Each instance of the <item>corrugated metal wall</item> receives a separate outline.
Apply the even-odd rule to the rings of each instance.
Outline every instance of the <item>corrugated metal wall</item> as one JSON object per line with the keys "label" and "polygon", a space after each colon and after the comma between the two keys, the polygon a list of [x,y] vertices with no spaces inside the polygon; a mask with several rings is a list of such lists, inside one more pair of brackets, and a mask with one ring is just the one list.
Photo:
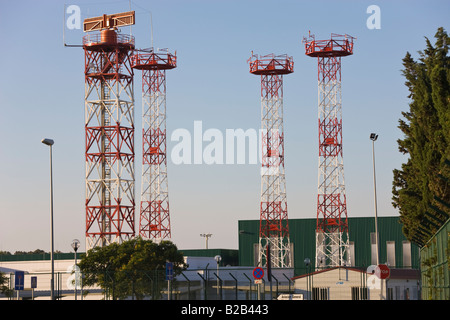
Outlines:
{"label": "corrugated metal wall", "polygon": [[228,266],[226,265],[234,266],[238,266],[238,250],[228,249],[179,249],[183,254],[184,256],[203,257],[215,257],[216,255],[220,255],[222,259],[219,266]]}
{"label": "corrugated metal wall", "polygon": [[[402,232],[402,226],[399,222],[399,217],[378,217],[378,226],[380,242],[380,263],[385,263],[387,260],[387,243],[389,242],[395,250],[390,257],[395,257],[395,268],[408,267],[419,268],[419,249],[415,244],[411,243],[410,258],[411,262],[404,265],[403,242],[407,241]],[[309,258],[314,264],[315,252],[315,237],[316,219],[289,219],[289,229],[291,241],[294,245],[294,266],[296,276],[307,272],[304,263],[305,258]],[[375,232],[374,218],[366,217],[354,217],[349,219],[349,225],[350,241],[354,243],[355,258],[354,256],[355,266],[366,268],[372,264],[371,233]],[[258,243],[259,231],[259,220],[241,220],[239,224],[239,264],[242,266],[250,266],[254,265],[254,244]]]}

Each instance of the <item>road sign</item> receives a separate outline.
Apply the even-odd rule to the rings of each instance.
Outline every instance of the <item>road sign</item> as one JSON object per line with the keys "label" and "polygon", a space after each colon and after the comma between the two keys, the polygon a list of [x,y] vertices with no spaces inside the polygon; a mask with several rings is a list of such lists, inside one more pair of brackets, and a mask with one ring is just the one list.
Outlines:
{"label": "road sign", "polygon": [[31,287],[32,289],[37,288],[37,278],[38,277],[34,276],[32,277],[31,278]]}
{"label": "road sign", "polygon": [[20,290],[24,290],[24,272],[22,271],[15,271],[15,289],[16,291]]}
{"label": "road sign", "polygon": [[173,263],[169,262],[166,262],[166,280],[173,280]]}
{"label": "road sign", "polygon": [[389,278],[390,274],[390,270],[388,266],[384,264],[379,264],[377,268],[376,269],[376,275],[381,279],[385,279]]}
{"label": "road sign", "polygon": [[262,279],[264,276],[264,269],[260,267],[257,267],[253,269],[253,277],[256,279]]}
{"label": "road sign", "polygon": [[303,294],[280,294],[277,299],[278,300],[302,300],[304,299]]}

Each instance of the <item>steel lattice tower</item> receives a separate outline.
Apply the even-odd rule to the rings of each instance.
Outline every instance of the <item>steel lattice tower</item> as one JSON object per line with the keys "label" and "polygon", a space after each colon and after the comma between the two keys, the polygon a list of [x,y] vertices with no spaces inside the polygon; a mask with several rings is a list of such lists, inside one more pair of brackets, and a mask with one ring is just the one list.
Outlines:
{"label": "steel lattice tower", "polygon": [[[283,101],[283,75],[293,73],[293,58],[286,55],[276,56],[272,54],[259,57],[253,54],[249,61],[250,73],[261,76],[261,105],[262,109],[261,120],[262,129],[261,182],[260,223],[258,259],[258,265],[266,267],[269,253],[272,267],[291,267],[293,263],[289,234],[284,163]],[[268,253],[268,244],[270,249]]]}
{"label": "steel lattice tower", "polygon": [[353,51],[353,36],[332,34],[330,39],[324,40],[315,40],[315,37],[310,35],[308,39],[304,38],[303,43],[305,44],[306,56],[317,57],[318,61],[319,114],[318,126],[319,136],[319,149],[317,211],[316,238],[316,254],[315,267],[319,268],[350,265],[350,258],[348,228],[346,198],[344,177],[342,133],[341,75],[341,57],[351,55]]}
{"label": "steel lattice tower", "polygon": [[89,18],[84,21],[84,31],[100,31],[88,33],[83,39],[83,45],[85,56],[85,150],[86,172],[86,250],[99,246],[105,246],[113,242],[121,242],[134,236],[134,213],[135,209],[134,190],[134,104],[133,71],[131,67],[131,53],[134,48],[134,36],[117,33],[117,26],[134,24],[134,11],[121,14],[104,16],[96,18]]}
{"label": "steel lattice tower", "polygon": [[166,70],[176,68],[176,56],[166,52],[154,52],[152,48],[132,56],[132,67],[142,70],[143,130],[142,136],[143,144],[142,180],[139,235],[145,238],[157,241],[171,238],[171,231],[169,209],[167,166],[166,119]]}

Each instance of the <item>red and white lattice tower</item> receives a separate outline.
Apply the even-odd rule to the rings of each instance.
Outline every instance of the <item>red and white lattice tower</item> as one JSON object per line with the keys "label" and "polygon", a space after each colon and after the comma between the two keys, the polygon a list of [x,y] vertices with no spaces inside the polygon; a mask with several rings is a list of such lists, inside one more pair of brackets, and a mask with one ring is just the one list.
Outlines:
{"label": "red and white lattice tower", "polygon": [[142,70],[143,130],[142,138],[143,142],[142,183],[140,213],[139,235],[144,238],[159,241],[171,238],[171,231],[169,209],[167,166],[166,119],[166,70],[176,68],[176,55],[164,51],[156,52],[152,48],[132,55],[132,68]]}
{"label": "red and white lattice tower", "polygon": [[134,24],[134,12],[129,12],[86,19],[84,23],[84,31],[89,33],[83,37],[83,47],[85,55],[85,138],[86,188],[86,250],[99,246],[105,246],[114,242],[120,243],[125,240],[134,237],[135,231],[134,213],[135,209],[134,188],[135,184],[134,163],[134,104],[133,71],[131,67],[131,54],[134,49],[134,36],[117,33],[117,27]]}
{"label": "red and white lattice tower", "polygon": [[[261,76],[261,104],[262,108],[261,119],[262,130],[261,139],[262,150],[261,159],[262,164],[261,173],[261,191],[258,265],[267,267],[267,259],[270,253],[272,267],[292,267],[293,263],[291,246],[289,236],[284,159],[283,103],[283,75],[293,73],[293,58],[286,55],[276,56],[272,54],[259,57],[253,54],[249,61],[250,73]],[[269,244],[270,252],[267,249]]]}
{"label": "red and white lattice tower", "polygon": [[316,238],[316,254],[315,263],[316,269],[327,267],[350,265],[350,257],[347,212],[344,177],[342,131],[341,79],[341,57],[353,54],[353,36],[332,34],[330,39],[317,41],[313,35],[303,39],[307,56],[318,58],[319,116],[318,124],[319,132],[319,149],[317,211]]}

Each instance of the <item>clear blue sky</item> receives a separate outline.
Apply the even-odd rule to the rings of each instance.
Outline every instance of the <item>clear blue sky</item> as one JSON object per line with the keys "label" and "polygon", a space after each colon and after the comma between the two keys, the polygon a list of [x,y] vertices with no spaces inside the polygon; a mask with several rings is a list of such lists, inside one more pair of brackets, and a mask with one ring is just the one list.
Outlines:
{"label": "clear blue sky", "polygon": [[[318,38],[327,38],[332,33],[346,33],[356,37],[354,55],[343,59],[342,84],[345,177],[349,217],[373,216],[373,189],[370,132],[378,132],[376,147],[378,206],[380,216],[394,216],[398,214],[391,204],[392,169],[400,167],[405,158],[398,152],[396,140],[402,136],[397,126],[402,111],[408,110],[407,91],[401,74],[402,60],[408,50],[415,56],[425,45],[425,36],[432,39],[439,25],[449,31],[450,1],[375,1],[201,0],[146,1],[133,0],[130,7],[136,11],[136,24],[132,29],[138,48],[150,47],[150,12],[152,13],[154,45],[178,51],[178,68],[167,73],[167,126],[169,134],[179,127],[193,131],[194,120],[202,120],[204,129],[258,129],[260,125],[260,85],[258,77],[249,74],[247,61],[252,50],[259,54],[288,54],[294,58],[294,73],[285,77],[284,86],[285,146],[288,213],[289,218],[314,218],[316,214],[317,170],[317,60],[305,56],[301,38],[310,30]],[[63,1],[9,1],[1,0],[0,5],[0,27],[2,31],[0,69],[0,134],[2,138],[0,154],[0,251],[49,249],[49,149],[40,142],[43,137],[54,138],[55,249],[68,252],[73,238],[81,239],[84,248],[85,215],[84,202],[84,57],[82,48],[63,47]],[[213,233],[209,248],[238,248],[238,220],[259,219],[260,178],[258,165],[175,165],[169,161],[169,191],[173,240],[181,248],[203,248],[204,242],[199,233]],[[65,3],[81,7],[82,18],[130,10],[129,1],[74,1]],[[136,201],[140,198],[141,114],[140,78],[138,73],[135,84],[136,148]],[[366,25],[368,5],[377,4],[381,10],[381,29],[369,30]],[[83,33],[79,30],[66,30],[67,43],[80,43]],[[169,152],[176,144],[169,141]]]}

